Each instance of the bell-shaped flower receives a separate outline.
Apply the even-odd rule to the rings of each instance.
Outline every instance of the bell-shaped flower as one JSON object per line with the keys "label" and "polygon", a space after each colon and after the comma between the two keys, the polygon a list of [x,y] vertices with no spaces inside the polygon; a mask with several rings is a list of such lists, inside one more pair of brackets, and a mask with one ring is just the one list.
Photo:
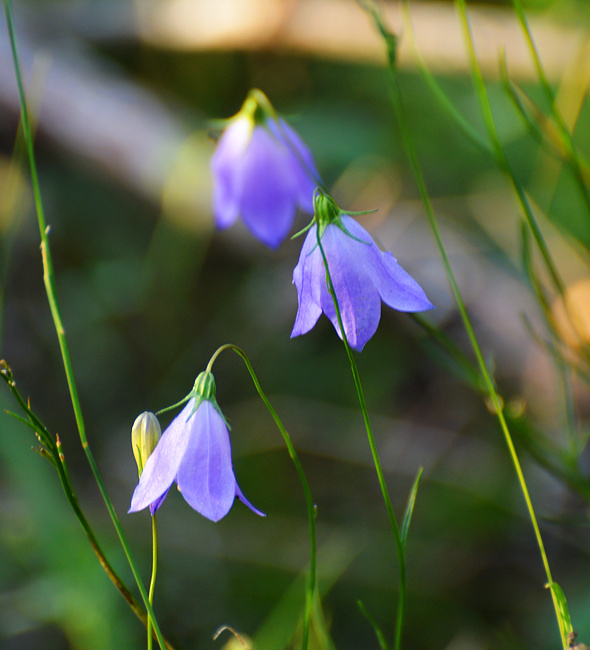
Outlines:
{"label": "bell-shaped flower", "polygon": [[398,263],[391,253],[381,251],[367,231],[352,217],[342,212],[331,198],[319,189],[316,191],[314,224],[310,227],[301,251],[299,261],[293,272],[293,279],[298,295],[298,310],[291,337],[305,334],[313,328],[322,312],[329,318],[340,337],[342,336],[333,297],[330,291],[324,260],[317,239],[318,228],[347,340],[351,348],[360,352],[376,331],[380,320],[381,312],[381,301],[399,311],[416,312],[434,308],[420,286]]}
{"label": "bell-shaped flower", "polygon": [[277,248],[290,231],[297,208],[313,214],[313,195],[318,176],[311,153],[293,129],[283,120],[277,117],[268,100],[260,90],[252,90],[238,114],[232,119],[220,138],[211,162],[214,185],[213,190],[213,206],[216,223],[219,228],[228,228],[240,216],[254,236],[271,248]]}
{"label": "bell-shaped flower", "polygon": [[204,372],[199,375],[183,409],[164,432],[156,447],[147,460],[132,498],[129,512],[139,511],[156,502],[161,503],[173,482],[177,483],[179,491],[190,506],[204,516],[213,521],[218,521],[229,512],[236,496],[258,515],[265,516],[245,498],[236,481],[232,465],[231,450],[228,428],[215,399],[215,384],[211,372]]}

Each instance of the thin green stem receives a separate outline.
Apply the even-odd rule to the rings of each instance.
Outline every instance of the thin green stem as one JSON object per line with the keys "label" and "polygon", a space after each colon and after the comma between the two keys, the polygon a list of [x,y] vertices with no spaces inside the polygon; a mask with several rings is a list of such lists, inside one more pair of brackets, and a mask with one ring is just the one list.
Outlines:
{"label": "thin green stem", "polygon": [[306,592],[306,602],[301,649],[307,650],[314,595],[316,588],[317,579],[316,575],[317,571],[316,532],[315,522],[316,512],[308,482],[294,446],[288,433],[278,415],[263,390],[251,363],[245,352],[235,344],[225,344],[216,350],[207,366],[207,371],[211,372],[213,364],[219,355],[226,350],[232,350],[242,358],[258,393],[274,421],[282,436],[287,447],[289,455],[296,468],[304,493],[306,502],[309,527],[310,545],[310,567]]}
{"label": "thin green stem", "polygon": [[[58,339],[80,440],[93,474],[116,530],[146,608],[153,619],[153,613],[138,569],[118,518],[106,489],[93,455],[88,444],[83,416],[68,345],[58,304],[53,265],[48,237],[50,228],[46,224],[33,146],[33,141],[23,87],[22,77],[16,44],[10,0],[4,0],[5,10],[20,102],[23,133],[27,150],[36,211],[41,240],[41,248],[43,267],[43,279],[54,324]],[[160,647],[164,650],[165,643],[157,622],[153,620],[153,625]]]}
{"label": "thin green stem", "polygon": [[[154,595],[157,571],[158,555],[158,540],[157,517],[155,513],[152,516],[152,572],[148,597],[149,601],[153,609],[153,599]],[[147,649],[152,650],[153,645],[152,624],[151,616],[148,615],[147,630]]]}
{"label": "thin green stem", "polygon": [[520,202],[525,217],[555,287],[561,295],[564,291],[564,285],[556,268],[546,243],[535,218],[526,193],[522,185],[518,180],[506,156],[498,135],[484,81],[475,51],[471,29],[466,10],[465,0],[454,0],[458,9],[469,57],[472,78],[485,126],[493,149],[494,157],[498,165],[508,176]]}
{"label": "thin green stem", "polygon": [[[407,32],[411,39],[411,43],[420,74],[422,78],[441,107],[449,117],[478,149],[489,154],[494,154],[487,140],[479,134],[463,116],[452,103],[437,82],[425,63],[423,58],[416,45],[415,35],[409,5],[409,0],[403,0],[402,4],[404,19],[404,25]],[[370,5],[369,9],[377,21],[379,17],[375,15],[375,7]],[[386,39],[387,35],[383,34]]]}
{"label": "thin green stem", "polygon": [[[553,581],[538,523],[523,473],[503,411],[502,402],[495,388],[465,306],[446,251],[416,153],[411,133],[408,124],[401,90],[394,61],[390,61],[390,70],[392,82],[392,95],[394,108],[406,150],[425,209],[427,217],[466,331],[507,446],[527,508],[540,552],[548,583],[552,585]],[[557,286],[562,286],[539,231],[535,229],[536,225],[522,187],[516,181],[511,171],[496,133],[494,122],[480,70],[476,59],[465,9],[464,0],[457,0],[468,44],[475,86],[480,99],[482,112],[499,164],[509,173],[529,220],[531,228]],[[559,625],[561,632],[562,626],[557,599],[553,589],[550,589]],[[566,648],[565,639],[562,633],[562,640]]]}
{"label": "thin green stem", "polygon": [[374,464],[383,498],[394,537],[398,557],[399,573],[399,587],[400,591],[397,611],[394,646],[395,650],[400,650],[406,602],[406,579],[405,550],[396,519],[377,448],[373,433],[359,372],[344,329],[341,313],[331,276],[328,261],[321,240],[319,229],[316,225],[316,234],[318,246],[320,250],[326,272],[326,277],[329,290],[332,296],[343,342],[349,362],[362,414]]}

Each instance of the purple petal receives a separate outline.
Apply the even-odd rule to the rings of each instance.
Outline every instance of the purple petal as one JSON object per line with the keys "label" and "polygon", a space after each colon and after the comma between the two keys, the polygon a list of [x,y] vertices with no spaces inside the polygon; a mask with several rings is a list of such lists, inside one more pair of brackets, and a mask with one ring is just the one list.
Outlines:
{"label": "purple petal", "polygon": [[298,200],[298,192],[297,177],[299,166],[287,147],[275,136],[263,126],[255,126],[248,148],[241,160],[237,191],[239,195],[241,215],[246,225],[257,238],[272,248],[278,247],[290,230],[294,217]]}
{"label": "purple petal", "polygon": [[389,252],[384,252],[379,249],[366,229],[350,216],[343,216],[342,221],[346,228],[356,238],[370,242],[370,252],[367,256],[366,261],[371,268],[371,275],[382,300],[388,305],[396,310],[408,312],[423,311],[434,307],[421,287],[399,264],[393,255]]}
{"label": "purple petal", "polygon": [[241,501],[255,513],[262,517],[266,517],[266,514],[259,510],[250,503],[241,490],[236,481],[236,492],[235,494],[239,499]]}
{"label": "purple petal", "polygon": [[[366,343],[374,334],[379,324],[381,311],[381,300],[370,273],[368,258],[370,251],[369,245],[348,235],[336,225],[330,224],[326,228],[322,241],[339,307],[344,328],[350,347],[360,352]],[[333,299],[325,282],[321,288],[321,308],[332,323],[341,338],[341,334]]]}
{"label": "purple petal", "polygon": [[224,420],[210,401],[204,400],[190,419],[187,448],[179,467],[176,479],[182,496],[199,513],[213,521],[218,521],[228,513],[233,503],[236,492],[236,482],[232,467],[229,434]]}
{"label": "purple petal", "polygon": [[297,180],[298,192],[298,204],[301,209],[312,215],[314,211],[313,206],[313,194],[316,186],[321,185],[321,180],[313,159],[311,152],[303,142],[299,136],[284,120],[280,119],[278,129],[276,126],[269,123],[269,125],[282,141],[286,141],[291,150],[296,162],[294,169]]}
{"label": "purple petal", "polygon": [[169,491],[169,487],[168,489],[165,493],[153,502],[151,503],[149,507],[152,517],[163,503]]}
{"label": "purple petal", "polygon": [[380,252],[380,265],[375,265],[376,269],[375,280],[377,288],[383,301],[391,307],[400,311],[411,312],[417,312],[435,308],[421,287],[397,262],[391,253]]}
{"label": "purple petal", "polygon": [[249,120],[244,118],[238,118],[229,125],[221,136],[215,152],[211,159],[211,168],[214,180],[213,191],[213,205],[216,223],[219,228],[225,228],[231,225],[239,215],[240,208],[239,199],[239,170],[242,158],[251,138],[252,126]]}
{"label": "purple petal", "polygon": [[180,413],[167,428],[146,463],[137,486],[132,497],[129,512],[135,512],[143,509],[149,505],[163,499],[175,478],[189,441],[186,429],[187,423],[195,402],[194,397],[187,404]]}
{"label": "purple petal", "polygon": [[320,251],[317,247],[317,227],[315,224],[309,231],[302,247],[298,263],[293,272],[293,283],[296,287],[298,296],[298,311],[290,338],[304,334],[311,330],[316,323],[322,311],[320,303],[320,284],[325,281],[325,271]]}

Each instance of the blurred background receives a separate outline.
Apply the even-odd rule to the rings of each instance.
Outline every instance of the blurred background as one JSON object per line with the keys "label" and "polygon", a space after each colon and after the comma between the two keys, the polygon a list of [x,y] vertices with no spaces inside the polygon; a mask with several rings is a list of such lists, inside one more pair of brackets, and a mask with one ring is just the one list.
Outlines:
{"label": "blurred background", "polygon": [[[251,86],[262,89],[308,144],[327,186],[341,206],[354,210],[379,209],[361,221],[422,285],[436,308],[426,319],[472,357],[406,158],[391,107],[384,48],[368,15],[352,0],[66,0],[14,3],[15,27],[31,110],[36,119],[36,151],[60,299],[91,446],[148,581],[152,535],[147,513],[125,514],[138,477],[130,446],[131,424],[143,410],[158,410],[183,398],[217,347],[230,341],[244,348],[299,451],[318,509],[319,587],[334,646],[342,650],[377,649],[374,633],[356,605],[360,599],[391,639],[397,598],[397,560],[343,346],[324,316],[308,335],[289,341],[298,302],[291,278],[302,241],[297,238],[271,253],[238,224],[223,233],[213,230],[209,162],[219,130],[215,120],[236,114]],[[541,526],[554,578],[564,588],[580,640],[590,643],[590,569],[588,513],[590,459],[584,454],[590,408],[584,372],[588,334],[590,214],[570,170],[535,139],[500,83],[499,52],[504,47],[509,73],[544,140],[558,142],[531,58],[509,1],[469,5],[474,35],[502,144],[529,196],[577,317],[578,333],[568,328],[563,301],[549,291],[544,312],[523,269],[520,207],[509,182],[489,155],[467,138],[442,110],[416,70],[412,42],[453,104],[482,136],[486,136],[471,80],[458,18],[451,2],[411,2],[414,40],[397,2],[381,4],[391,28],[402,35],[399,54],[402,90],[421,163],[457,280],[502,395]],[[533,532],[498,423],[465,370],[409,316],[384,308],[378,333],[357,358],[395,510],[400,518],[414,477],[425,467],[408,542],[408,605],[405,649],[558,648],[558,632]],[[218,626],[231,625],[262,650],[290,648],[304,600],[303,581],[309,558],[305,500],[282,440],[237,356],[225,353],[214,365],[219,403],[231,423],[235,475],[248,498],[269,516],[261,520],[238,502],[217,525],[196,514],[174,490],[159,512],[160,558],[155,607],[161,628],[176,648],[222,648],[231,635],[211,639]],[[145,632],[104,574],[65,500],[53,468],[35,452],[32,432],[8,415],[0,415],[0,646],[1,650],[144,648]],[[52,432],[59,434],[82,506],[114,566],[130,587],[133,581],[78,440],[61,360],[43,287],[38,233],[26,165],[16,141],[19,108],[6,25],[0,18],[0,355],[11,364],[20,389]],[[586,0],[529,0],[525,6],[547,75],[582,155],[590,150],[588,9]],[[17,410],[5,386],[1,386],[0,407]],[[294,232],[310,219],[300,214]]]}

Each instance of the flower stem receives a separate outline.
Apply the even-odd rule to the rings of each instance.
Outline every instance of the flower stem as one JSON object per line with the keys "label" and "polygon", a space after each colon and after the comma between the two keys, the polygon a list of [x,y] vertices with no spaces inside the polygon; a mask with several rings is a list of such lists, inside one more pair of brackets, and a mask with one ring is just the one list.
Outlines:
{"label": "flower stem", "polygon": [[316,230],[318,244],[324,263],[329,290],[332,296],[343,342],[349,362],[363,418],[375,468],[394,538],[398,557],[399,573],[399,596],[396,623],[394,645],[395,650],[400,650],[406,602],[406,573],[405,550],[396,519],[374,437],[359,373],[353,354],[347,339],[338,302],[329,269],[328,261],[323,248],[318,226]]}
{"label": "flower stem", "polygon": [[[26,145],[38,224],[40,233],[44,283],[52,316],[58,339],[80,440],[93,474],[116,530],[147,610],[153,619],[153,614],[140,574],[118,518],[106,489],[88,442],[68,345],[58,303],[53,266],[48,236],[50,228],[46,225],[34,153],[32,137],[16,44],[10,0],[4,0],[5,10],[21,109],[21,117],[24,140]],[[164,650],[165,643],[157,622],[153,620],[154,628],[160,647]]]}
{"label": "flower stem", "polygon": [[241,357],[246,366],[258,393],[278,428],[287,447],[289,455],[296,468],[304,493],[307,507],[310,543],[310,567],[306,592],[306,603],[301,648],[307,650],[314,595],[317,581],[316,574],[316,530],[315,526],[316,510],[307,479],[291,439],[281,420],[262,389],[259,380],[247,355],[242,349],[233,344],[224,344],[214,353],[207,366],[207,371],[210,373],[214,362],[221,353],[226,350],[232,350]]}
{"label": "flower stem", "polygon": [[[153,610],[153,599],[157,572],[158,552],[158,540],[157,517],[155,513],[152,516],[152,572],[148,597],[150,604]],[[147,628],[147,650],[152,650],[153,644],[152,623],[152,619],[150,615],[148,615]]]}
{"label": "flower stem", "polygon": [[[488,394],[493,406],[512,461],[531,521],[549,587],[554,585],[547,557],[536,517],[524,476],[503,411],[503,406],[485,361],[465,306],[446,251],[422,173],[407,120],[402,94],[398,79],[394,56],[391,55],[392,46],[388,41],[388,48],[390,52],[389,69],[392,82],[391,86],[394,109],[406,150],[425,209],[429,224],[444,265],[447,276]],[[561,280],[552,264],[550,256],[534,220],[524,191],[511,172],[495,130],[492,113],[488,102],[483,100],[486,95],[482,76],[477,63],[465,8],[464,0],[456,0],[459,10],[468,46],[474,81],[480,100],[485,123],[499,164],[510,176],[525,212],[525,216],[544,258],[555,285],[558,289],[562,288]],[[555,590],[551,588],[551,594],[559,626],[563,647],[567,646],[559,605]],[[387,31],[379,15],[374,11],[375,19],[384,38],[395,43],[395,36]]]}

